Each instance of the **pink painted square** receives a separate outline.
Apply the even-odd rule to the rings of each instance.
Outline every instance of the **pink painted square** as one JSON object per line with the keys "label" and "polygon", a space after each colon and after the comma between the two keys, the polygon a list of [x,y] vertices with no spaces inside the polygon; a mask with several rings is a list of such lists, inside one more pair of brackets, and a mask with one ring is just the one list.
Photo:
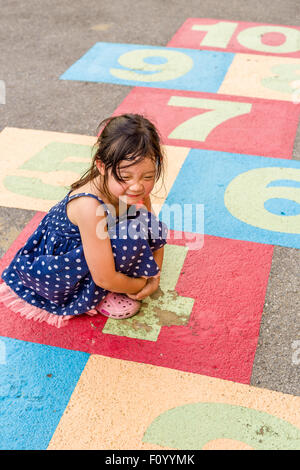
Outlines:
{"label": "pink painted square", "polygon": [[[203,249],[189,251],[186,256],[176,288],[178,295],[195,299],[192,311],[188,323],[184,325],[163,326],[156,342],[102,333],[108,318],[99,315],[92,317],[84,315],[71,320],[67,326],[58,329],[45,323],[40,323],[25,319],[7,309],[0,301],[0,335],[26,341],[132,361],[160,366],[224,379],[249,384],[258,340],[261,318],[272,260],[273,246],[248,242],[205,236]],[[24,229],[1,260],[1,272],[7,266],[14,255],[38,225],[44,213],[37,213],[30,223]],[[185,246],[185,240],[179,239],[170,231],[168,243]]]}
{"label": "pink painted square", "polygon": [[289,102],[227,95],[136,87],[127,96],[113,114],[138,113],[145,115],[156,124],[163,138],[163,142],[168,145],[223,151],[233,153],[292,159],[293,145],[296,135],[300,112],[300,107]]}
{"label": "pink painted square", "polygon": [[176,47],[212,50],[227,52],[237,52],[279,56],[284,57],[300,57],[300,26],[275,25],[269,24],[233,21],[203,18],[188,18],[174,35],[167,45],[169,47]]}

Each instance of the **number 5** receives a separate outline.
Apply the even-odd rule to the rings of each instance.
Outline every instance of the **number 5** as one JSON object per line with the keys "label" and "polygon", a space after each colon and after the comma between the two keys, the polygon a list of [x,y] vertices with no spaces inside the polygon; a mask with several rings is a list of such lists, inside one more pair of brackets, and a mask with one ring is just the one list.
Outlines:
{"label": "number 5", "polygon": [[191,118],[176,127],[168,137],[172,139],[177,139],[201,141],[205,141],[209,134],[220,124],[232,118],[250,113],[252,108],[252,103],[243,103],[218,100],[214,100],[198,98],[191,98],[176,96],[172,96],[167,105],[181,107],[205,109],[210,110],[210,112],[198,115]]}

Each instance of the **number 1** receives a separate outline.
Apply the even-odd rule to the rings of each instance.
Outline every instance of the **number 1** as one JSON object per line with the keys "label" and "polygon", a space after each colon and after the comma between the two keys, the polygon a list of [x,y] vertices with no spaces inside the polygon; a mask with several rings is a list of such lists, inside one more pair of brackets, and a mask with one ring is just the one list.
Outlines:
{"label": "number 1", "polygon": [[202,46],[223,48],[225,49],[230,41],[239,23],[229,22],[224,22],[222,21],[215,24],[196,24],[192,26],[192,30],[203,31],[208,31],[201,43]]}

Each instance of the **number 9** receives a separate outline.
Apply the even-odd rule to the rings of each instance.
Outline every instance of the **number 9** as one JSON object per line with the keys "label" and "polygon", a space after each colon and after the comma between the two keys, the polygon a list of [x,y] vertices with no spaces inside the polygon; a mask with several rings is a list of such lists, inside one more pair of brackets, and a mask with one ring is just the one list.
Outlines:
{"label": "number 9", "polygon": [[[185,74],[191,70],[193,66],[193,62],[192,58],[183,53],[178,51],[174,51],[158,49],[144,49],[127,52],[119,57],[118,61],[122,66],[132,70],[133,71],[114,68],[110,69],[110,73],[116,77],[125,80],[133,80],[141,82],[155,82],[173,80]],[[168,60],[162,64],[151,64],[144,61],[146,59],[151,57],[161,57]]]}

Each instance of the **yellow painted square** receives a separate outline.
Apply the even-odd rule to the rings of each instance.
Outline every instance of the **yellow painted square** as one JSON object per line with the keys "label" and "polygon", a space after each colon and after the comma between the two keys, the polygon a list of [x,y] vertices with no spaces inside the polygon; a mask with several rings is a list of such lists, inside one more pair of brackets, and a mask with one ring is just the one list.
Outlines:
{"label": "yellow painted square", "polygon": [[[12,128],[5,128],[0,134],[0,162],[1,168],[0,191],[0,206],[42,211],[46,212],[67,194],[70,185],[77,180],[90,167],[92,159],[92,146],[96,143],[96,138],[91,136],[36,130]],[[153,204],[157,214],[158,214],[177,175],[189,151],[189,148],[166,146],[166,166],[165,187],[161,187],[160,181],[152,192],[157,193],[153,198]]]}
{"label": "yellow painted square", "polygon": [[218,93],[222,94],[278,100],[294,102],[299,102],[300,92],[300,59],[279,57],[248,54],[236,54],[230,67],[229,68]]}
{"label": "yellow painted square", "polygon": [[[61,195],[65,195],[68,191],[67,186],[73,182],[80,178],[80,174],[73,171],[59,171],[53,166],[52,171],[43,171],[40,169],[21,169],[30,163],[35,156],[49,145],[53,143],[70,144],[76,144],[86,146],[92,146],[96,140],[93,137],[38,130],[11,128],[5,128],[0,135],[0,161],[1,167],[0,192],[0,205],[2,206],[41,211],[47,212],[57,201],[57,199],[38,198],[33,196],[27,196],[23,194],[19,184],[15,183],[15,187],[11,188],[10,182],[18,181],[36,181],[39,188],[43,188],[43,185],[51,185],[62,189]],[[70,155],[65,159],[70,162],[70,168],[74,159],[77,164],[81,158]],[[88,167],[89,161],[85,158],[84,162]]]}
{"label": "yellow painted square", "polygon": [[115,450],[156,449],[237,449],[274,448],[285,449],[300,446],[300,397],[293,396],[223,380],[151,365],[131,362],[97,355],[91,355],[49,445],[48,449],[111,449]]}

